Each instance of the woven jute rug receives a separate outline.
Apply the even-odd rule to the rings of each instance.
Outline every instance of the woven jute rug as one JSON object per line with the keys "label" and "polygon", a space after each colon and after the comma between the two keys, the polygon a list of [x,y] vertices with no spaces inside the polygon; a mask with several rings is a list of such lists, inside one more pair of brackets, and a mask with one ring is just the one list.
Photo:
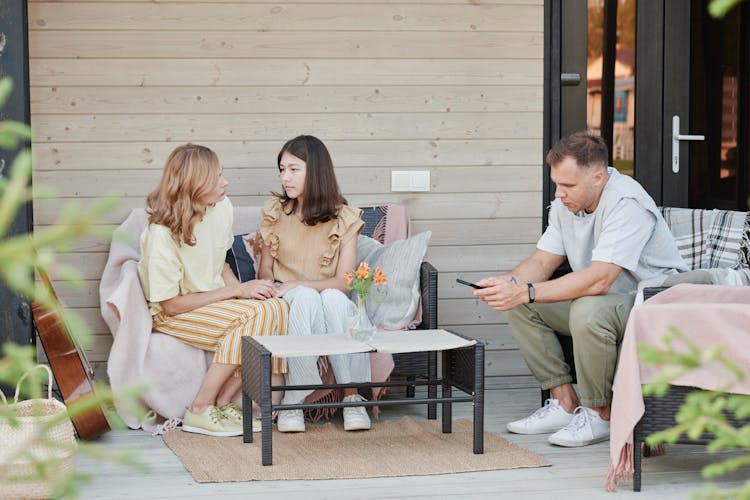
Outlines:
{"label": "woven jute rug", "polygon": [[375,421],[370,431],[344,432],[340,422],[308,425],[305,433],[273,433],[273,466],[261,466],[261,433],[254,434],[254,443],[244,444],[241,437],[222,438],[211,437],[175,430],[164,435],[164,441],[180,459],[197,482],[221,482],[263,480],[368,478],[442,474],[462,472],[551,466],[546,459],[487,431],[484,435],[484,454],[476,455],[472,452],[472,422],[464,419],[454,421],[451,434],[442,434],[440,421],[416,420],[404,416],[400,421]]}

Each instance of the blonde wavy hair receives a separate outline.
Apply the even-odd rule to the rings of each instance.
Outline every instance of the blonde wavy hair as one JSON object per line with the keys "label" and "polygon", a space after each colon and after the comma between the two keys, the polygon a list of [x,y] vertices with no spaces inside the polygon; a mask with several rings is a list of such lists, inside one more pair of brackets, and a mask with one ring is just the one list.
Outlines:
{"label": "blonde wavy hair", "polygon": [[149,194],[146,201],[146,210],[149,215],[149,223],[158,224],[168,227],[174,240],[179,244],[184,243],[193,247],[196,243],[193,231],[196,223],[200,221],[205,214],[207,206],[200,201],[217,186],[221,172],[221,166],[217,155],[210,149],[204,146],[192,144],[185,144],[174,149],[167,158],[161,179],[156,189]]}

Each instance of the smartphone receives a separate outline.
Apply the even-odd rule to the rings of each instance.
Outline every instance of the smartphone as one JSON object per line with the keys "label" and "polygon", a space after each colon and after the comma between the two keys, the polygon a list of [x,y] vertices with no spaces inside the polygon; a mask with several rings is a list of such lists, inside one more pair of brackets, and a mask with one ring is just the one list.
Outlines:
{"label": "smartphone", "polygon": [[456,280],[458,283],[466,285],[472,287],[476,289],[482,289],[483,287],[474,283],[473,283],[457,278]]}

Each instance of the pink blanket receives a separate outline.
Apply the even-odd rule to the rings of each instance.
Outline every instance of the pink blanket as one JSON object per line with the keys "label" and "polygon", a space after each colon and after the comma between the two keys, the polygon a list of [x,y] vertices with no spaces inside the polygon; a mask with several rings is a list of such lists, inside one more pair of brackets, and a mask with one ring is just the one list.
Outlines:
{"label": "pink blanket", "polygon": [[[682,284],[660,293],[641,305],[634,307],[629,318],[622,344],[614,385],[610,439],[610,464],[605,484],[607,491],[614,491],[619,480],[633,477],[633,431],[644,412],[641,384],[649,382],[660,371],[660,367],[638,362],[637,345],[642,343],[664,348],[662,339],[670,326],[676,327],[701,349],[718,344],[726,345],[723,355],[741,367],[750,367],[750,330],[750,287]],[[727,390],[735,393],[750,394],[750,371],[744,381],[735,381],[722,366],[709,365],[685,374],[672,381],[674,385],[698,387],[709,390]]]}

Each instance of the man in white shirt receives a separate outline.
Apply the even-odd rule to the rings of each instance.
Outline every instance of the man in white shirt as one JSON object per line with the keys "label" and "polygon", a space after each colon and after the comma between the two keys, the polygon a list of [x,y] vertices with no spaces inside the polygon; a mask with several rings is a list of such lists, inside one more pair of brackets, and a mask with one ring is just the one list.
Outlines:
{"label": "man in white shirt", "polygon": [[[612,386],[617,360],[617,346],[621,340],[639,281],[659,275],[668,275],[687,270],[668,228],[653,200],[636,181],[607,166],[607,146],[601,138],[586,132],[578,132],[561,140],[549,151],[547,158],[556,187],[555,199],[550,208],[549,225],[538,242],[536,251],[507,274],[480,280],[474,294],[494,309],[508,312],[508,321],[525,361],[543,389],[550,389],[551,396],[542,407],[526,418],[507,424],[508,431],[524,434],[552,433],[548,441],[559,446],[583,446],[608,439]],[[572,336],[580,398],[573,387],[571,374],[555,332]],[[572,272],[556,279],[549,279],[567,257]]]}

